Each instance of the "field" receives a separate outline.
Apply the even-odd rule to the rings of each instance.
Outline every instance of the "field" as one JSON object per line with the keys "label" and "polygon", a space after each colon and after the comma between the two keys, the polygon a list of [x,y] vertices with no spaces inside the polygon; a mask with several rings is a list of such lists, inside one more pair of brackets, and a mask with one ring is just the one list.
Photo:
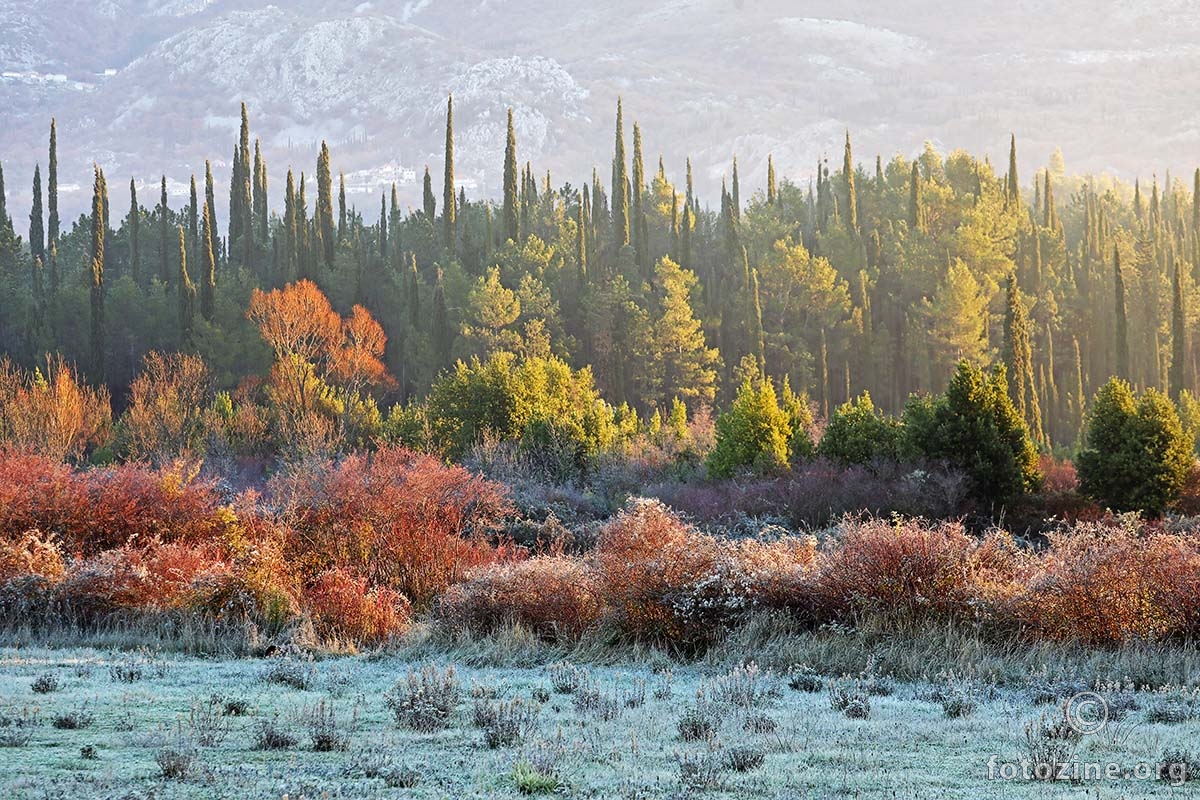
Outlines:
{"label": "field", "polygon": [[[1165,753],[1194,747],[1200,724],[1193,715],[1193,693],[1179,688],[1086,684],[1044,671],[1022,680],[954,678],[945,674],[923,680],[893,680],[863,651],[845,653],[847,659],[865,658],[865,673],[833,681],[809,669],[770,669],[711,659],[682,665],[653,650],[628,654],[628,665],[549,663],[483,649],[443,648],[417,641],[386,654],[312,659],[299,653],[261,658],[213,658],[111,649],[8,647],[0,655],[0,796],[15,798],[223,798],[520,797],[523,792],[573,797],[661,798],[1004,797],[1116,798],[1193,796],[1191,756],[1185,756],[1164,779],[1154,779]],[[1094,687],[1110,709],[1108,723],[1096,732],[1077,736],[1064,727],[1061,699]],[[1117,779],[1041,782],[1012,774],[1037,757],[1123,772]],[[1072,725],[1094,724],[1098,716],[1072,707]],[[423,669],[425,693],[406,694],[408,675],[420,684]],[[1108,653],[1107,668],[1140,667]],[[813,656],[820,643],[796,643]],[[1150,655],[1141,666],[1172,662]],[[483,666],[508,660],[524,666]]]}

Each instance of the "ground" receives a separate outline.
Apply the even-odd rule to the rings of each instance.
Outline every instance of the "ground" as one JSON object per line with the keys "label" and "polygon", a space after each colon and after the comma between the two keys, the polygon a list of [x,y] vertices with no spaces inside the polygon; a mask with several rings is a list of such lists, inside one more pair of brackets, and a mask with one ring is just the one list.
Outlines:
{"label": "ground", "polygon": [[[1062,718],[1054,701],[1037,704],[1037,687],[998,687],[952,680],[901,683],[877,676],[866,719],[852,719],[832,707],[828,681],[802,672],[790,677],[727,666],[674,665],[668,681],[661,659],[629,667],[544,665],[527,668],[475,668],[455,663],[461,695],[445,729],[426,733],[400,726],[385,698],[394,685],[429,661],[393,656],[325,658],[218,659],[87,649],[0,649],[0,742],[0,796],[7,798],[440,798],[519,797],[513,765],[524,760],[559,774],[558,796],[608,798],[722,797],[727,798],[970,798],[987,797],[1120,798],[1193,796],[1196,782],[1176,786],[1135,772],[1155,767],[1165,751],[1195,743],[1200,721],[1156,722],[1165,707],[1191,709],[1188,694],[1128,690],[1105,694],[1115,708],[1108,726],[1078,742],[1076,759],[1130,771],[1129,777],[1050,784],[1004,777],[1025,756],[1024,729],[1031,720]],[[522,740],[489,747],[475,719],[477,703],[486,711],[517,697],[538,714]],[[265,722],[297,738],[294,746],[269,750],[253,749]],[[195,755],[184,778],[165,778],[159,759],[174,750]],[[684,718],[714,722],[714,735],[684,742],[679,721]],[[948,718],[941,700],[966,696],[978,706],[966,717]],[[313,734],[324,730],[335,749],[330,752],[314,752]],[[318,711],[333,709],[335,728],[317,726]],[[741,773],[728,767],[736,755],[752,767]],[[59,727],[72,716],[86,725],[75,730]],[[455,662],[447,656],[435,659],[441,668]],[[766,758],[754,767],[755,750]],[[681,759],[693,768],[687,779]]]}

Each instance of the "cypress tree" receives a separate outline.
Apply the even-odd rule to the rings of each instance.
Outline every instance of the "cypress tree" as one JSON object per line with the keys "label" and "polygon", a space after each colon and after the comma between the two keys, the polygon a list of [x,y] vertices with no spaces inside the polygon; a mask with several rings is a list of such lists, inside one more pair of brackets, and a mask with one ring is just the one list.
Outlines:
{"label": "cypress tree", "polygon": [[765,342],[759,281],[757,269],[750,271],[751,308],[750,325],[751,350],[756,359],[760,373],[765,374]]}
{"label": "cypress tree", "polygon": [[679,265],[685,269],[691,269],[691,245],[692,229],[693,225],[692,220],[692,205],[689,203],[685,203],[680,236],[680,242]]}
{"label": "cypress tree", "polygon": [[56,120],[52,118],[50,131],[49,148],[48,181],[48,219],[47,240],[49,244],[57,241],[60,234],[60,220],[58,206],[58,168],[57,145]]}
{"label": "cypress tree", "polygon": [[212,322],[215,309],[215,290],[216,278],[215,257],[208,243],[211,239],[211,223],[206,208],[203,215],[202,227],[203,231],[203,245],[201,251],[201,314],[206,321]]}
{"label": "cypress tree", "polygon": [[406,283],[407,295],[406,299],[407,313],[412,325],[418,326],[420,318],[420,281],[415,252],[410,257]]}
{"label": "cypress tree", "polygon": [[617,107],[614,156],[612,164],[612,196],[613,242],[616,250],[630,243],[629,226],[630,222],[629,213],[628,183],[626,171],[626,160],[623,127],[623,114],[622,101],[619,97]]}
{"label": "cypress tree", "polygon": [[1025,308],[1021,298],[1015,274],[1009,274],[1006,301],[1006,313],[1004,323],[1004,359],[1010,378],[1008,389],[1017,411],[1025,422],[1035,442],[1043,442],[1041,411],[1034,379],[1032,351]]}
{"label": "cypress tree", "polygon": [[910,183],[910,192],[908,222],[910,229],[922,233],[926,233],[925,211],[923,203],[921,178],[917,162],[913,162]]}
{"label": "cypress tree", "polygon": [[198,252],[199,221],[200,211],[199,212],[197,185],[194,174],[192,174],[190,184],[190,201],[188,207],[188,242],[189,250],[193,253]]}
{"label": "cypress tree", "polygon": [[11,233],[11,219],[8,214],[6,204],[6,194],[4,184],[3,167],[0,163],[0,234]]}
{"label": "cypress tree", "polygon": [[518,193],[518,184],[516,144],[513,110],[509,107],[504,168],[504,190],[502,236],[507,240],[511,240],[515,242],[519,240]]}
{"label": "cypress tree", "polygon": [[165,288],[169,286],[170,281],[169,266],[169,250],[172,245],[171,238],[171,228],[169,216],[167,186],[165,175],[161,179],[161,191],[158,212],[159,216],[160,244],[159,278]]}
{"label": "cypress tree", "polygon": [[443,199],[443,244],[448,251],[453,252],[455,248],[456,234],[456,220],[457,214],[455,194],[454,152],[453,119],[453,99],[452,95],[448,97],[446,121]]}
{"label": "cypress tree", "polygon": [[31,256],[33,260],[44,259],[45,253],[45,237],[43,215],[42,184],[40,170],[40,164],[35,169],[32,187],[32,203],[30,215],[29,242]]}
{"label": "cypress tree", "polygon": [[210,218],[211,229],[210,246],[215,256],[219,255],[220,249],[219,237],[216,214],[214,184],[210,162],[206,160],[205,197],[205,206]]}
{"label": "cypress tree", "polygon": [[227,253],[232,263],[237,250],[237,244],[243,232],[241,226],[243,219],[243,212],[241,208],[242,194],[241,155],[236,142],[231,163],[231,173],[229,191],[229,219],[227,233]]}
{"label": "cypress tree", "polygon": [[585,186],[579,206],[577,223],[576,244],[577,274],[580,291],[587,280],[588,264],[588,253],[587,236],[589,225],[588,215],[587,192]]}
{"label": "cypress tree", "polygon": [[1074,394],[1074,417],[1072,421],[1077,431],[1083,423],[1086,399],[1081,351],[1077,337],[1073,337],[1073,347],[1074,369],[1072,393]]}
{"label": "cypress tree", "polygon": [[178,308],[181,343],[186,347],[191,345],[193,332],[196,289],[189,277],[187,266],[187,255],[184,230],[182,225],[178,228],[179,238],[180,264],[178,279]]}
{"label": "cypress tree", "polygon": [[[881,193],[882,193],[885,187],[885,182],[883,169],[882,165],[881,156],[877,154],[875,162],[875,178],[876,190]],[[978,180],[978,171],[975,176]]]}
{"label": "cypress tree", "polygon": [[57,242],[50,242],[49,260],[50,266],[49,270],[50,274],[50,290],[52,295],[57,295],[60,285],[60,280],[57,256]]}
{"label": "cypress tree", "polygon": [[1178,404],[1180,393],[1186,388],[1186,312],[1185,299],[1181,281],[1179,262],[1171,255],[1174,262],[1172,304],[1172,353],[1168,381],[1168,386],[1171,398]]}
{"label": "cypress tree", "polygon": [[732,189],[730,198],[731,204],[732,218],[735,220],[740,220],[741,205],[740,200],[740,183],[737,158],[735,154],[733,159],[732,168]]}
{"label": "cypress tree", "polygon": [[131,178],[130,183],[130,208],[128,225],[129,229],[131,260],[131,270],[133,281],[140,287],[142,283],[140,243],[140,219],[141,215],[137,197],[135,180]]}
{"label": "cypress tree", "polygon": [[318,198],[315,213],[316,230],[318,240],[316,244],[327,268],[332,268],[334,256],[334,239],[331,165],[329,148],[326,143],[322,141],[317,168]]}
{"label": "cypress tree", "polygon": [[430,170],[426,164],[423,182],[423,211],[426,219],[432,224],[435,222],[436,214],[436,199],[433,192]]}
{"label": "cypress tree", "polygon": [[269,239],[269,213],[268,174],[265,160],[261,157],[259,140],[255,139],[256,169],[254,184],[254,204],[258,229],[257,239],[265,245]]}
{"label": "cypress tree", "polygon": [[847,129],[845,137],[843,176],[847,198],[847,202],[845,219],[849,230],[853,233],[858,233],[858,206],[850,137]]}
{"label": "cypress tree", "polygon": [[635,248],[635,263],[644,271],[646,267],[647,253],[648,248],[643,235],[645,223],[643,201],[645,190],[645,173],[640,125],[635,120],[633,132],[633,152],[631,196],[631,232],[633,244]]}
{"label": "cypress tree", "polygon": [[[386,194],[381,194],[381,206],[379,226],[379,237],[380,257],[386,260],[388,252],[388,215]],[[289,172],[289,185],[291,181],[291,176]]]}
{"label": "cypress tree", "polygon": [[1140,189],[1140,179],[1135,179],[1135,185],[1133,205],[1136,219],[1140,222],[1143,222],[1144,212],[1144,205]]}
{"label": "cypress tree", "polygon": [[451,347],[451,334],[445,298],[443,281],[441,272],[439,269],[433,297],[432,336],[437,369],[439,370],[448,363]]}
{"label": "cypress tree", "polygon": [[339,196],[338,200],[339,210],[337,237],[339,242],[344,241],[346,237],[347,219],[347,208],[346,191],[344,173],[339,172]]}
{"label": "cypress tree", "polygon": [[1126,301],[1124,281],[1121,268],[1119,250],[1114,248],[1115,319],[1116,351],[1116,377],[1128,381],[1130,363]]}
{"label": "cypress tree", "polygon": [[776,176],[773,161],[773,157],[770,153],[768,156],[767,175],[767,204],[775,205],[777,197]]}
{"label": "cypress tree", "polygon": [[1050,169],[1046,169],[1044,175],[1044,184],[1043,199],[1044,205],[1043,226],[1053,231],[1057,231],[1058,227],[1058,221],[1053,194]]}
{"label": "cypress tree", "polygon": [[692,163],[689,156],[686,161],[686,204],[692,207],[692,212],[693,216],[697,215],[699,211],[698,200],[694,193]]}
{"label": "cypress tree", "polygon": [[91,315],[91,358],[94,381],[103,382],[105,375],[105,311],[104,307],[105,293],[104,283],[106,222],[104,218],[104,181],[99,167],[94,165],[94,184],[92,206],[91,283],[90,295]]}
{"label": "cypress tree", "polygon": [[1012,133],[1010,143],[1009,170],[1007,178],[1007,189],[1006,198],[1012,204],[1016,204],[1020,202],[1020,192],[1017,165],[1017,156],[1015,140],[1015,134]]}

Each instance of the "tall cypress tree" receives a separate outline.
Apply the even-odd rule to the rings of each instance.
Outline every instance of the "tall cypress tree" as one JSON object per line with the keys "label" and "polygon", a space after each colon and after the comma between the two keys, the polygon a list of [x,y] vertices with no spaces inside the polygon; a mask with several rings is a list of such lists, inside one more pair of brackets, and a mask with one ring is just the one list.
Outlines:
{"label": "tall cypress tree", "polygon": [[242,227],[243,215],[241,204],[243,193],[243,178],[241,174],[241,154],[236,142],[231,163],[231,171],[229,191],[229,217],[226,240],[227,254],[231,263],[236,261],[239,251],[237,246],[243,233]]}
{"label": "tall cypress tree", "polygon": [[516,140],[513,114],[513,110],[509,107],[508,116],[507,135],[504,166],[504,189],[502,234],[506,240],[518,241],[520,236],[519,227],[518,192],[518,173],[516,149]]}
{"label": "tall cypress tree", "polygon": [[699,210],[698,199],[694,193],[692,163],[689,156],[686,161],[686,204],[692,207],[692,212],[693,216],[697,215]]}
{"label": "tall cypress tree", "polygon": [[187,268],[187,255],[184,228],[181,224],[178,229],[180,257],[180,264],[177,287],[178,291],[178,308],[181,344],[185,347],[190,346],[193,336],[196,289],[191,280]]}
{"label": "tall cypress tree", "polygon": [[439,269],[433,297],[432,330],[432,339],[437,369],[439,370],[448,363],[451,350],[451,332],[445,298],[445,294],[442,275]]}
{"label": "tall cypress tree", "polygon": [[633,159],[631,177],[631,204],[630,231],[632,243],[635,249],[635,262],[639,268],[644,270],[646,266],[647,248],[642,236],[644,220],[643,198],[645,190],[645,172],[640,125],[635,121],[633,131]]}
{"label": "tall cypress tree", "polygon": [[297,199],[294,175],[293,169],[289,168],[286,176],[285,193],[285,206],[283,224],[283,234],[284,242],[282,262],[280,266],[282,274],[281,281],[285,283],[292,280],[297,273],[298,225],[296,205]]}
{"label": "tall cypress tree", "polygon": [[60,219],[58,207],[58,166],[56,120],[52,118],[50,131],[49,148],[48,181],[48,220],[47,239],[48,245],[57,241],[60,234]]}
{"label": "tall cypress tree", "polygon": [[1181,391],[1186,388],[1186,303],[1181,281],[1179,261],[1175,259],[1172,252],[1171,259],[1174,263],[1173,276],[1172,311],[1172,353],[1168,379],[1168,389],[1172,399],[1178,403]]}
{"label": "tall cypress tree", "polygon": [[1015,274],[1010,274],[1008,281],[1004,327],[1004,359],[1009,375],[1009,393],[1018,412],[1025,422],[1035,442],[1040,443],[1044,440],[1040,406],[1034,378],[1032,352],[1025,307],[1020,295]]}
{"label": "tall cypress tree", "polygon": [[612,236],[616,250],[630,243],[629,227],[630,223],[629,210],[628,184],[623,126],[623,115],[622,100],[618,98],[615,134],[615,145],[612,166]]}
{"label": "tall cypress tree", "polygon": [[317,170],[318,194],[315,219],[318,239],[317,246],[327,267],[333,267],[334,249],[333,205],[332,196],[332,175],[329,149],[326,143],[322,141]]}
{"label": "tall cypress tree", "polygon": [[344,173],[339,172],[339,192],[338,203],[339,209],[337,237],[339,242],[344,241],[347,233],[347,214],[348,214]]}
{"label": "tall cypress tree", "polygon": [[140,287],[143,280],[141,269],[140,232],[141,211],[138,203],[135,180],[131,178],[130,183],[130,209],[128,221],[131,261],[131,272],[133,281]]}
{"label": "tall cypress tree", "polygon": [[444,163],[443,208],[443,244],[448,251],[453,252],[455,248],[456,234],[456,218],[457,214],[455,192],[454,155],[453,114],[453,98],[451,94],[448,98],[447,105]]}
{"label": "tall cypress tree", "polygon": [[161,191],[158,211],[159,219],[160,245],[159,278],[165,290],[169,285],[170,281],[169,262],[169,254],[172,243],[170,217],[168,205],[167,182],[164,174],[161,179]]}
{"label": "tall cypress tree", "polygon": [[733,159],[732,168],[732,181],[731,204],[732,218],[736,220],[740,220],[741,205],[740,200],[740,183],[737,156],[735,155]]}
{"label": "tall cypress tree", "polygon": [[1006,191],[1006,197],[1010,204],[1016,204],[1020,202],[1020,191],[1017,167],[1017,156],[1015,140],[1015,134],[1012,133],[1010,143],[1009,170],[1007,178]]}
{"label": "tall cypress tree", "polygon": [[210,246],[212,225],[208,215],[207,208],[205,208],[202,223],[202,232],[203,230],[201,253],[201,314],[205,320],[211,322],[213,318],[215,309],[215,289],[216,279],[215,258]]}
{"label": "tall cypress tree", "polygon": [[692,220],[692,205],[689,203],[685,203],[680,235],[680,240],[679,265],[685,269],[691,269],[691,249],[692,229],[693,225]]}
{"label": "tall cypress tree", "polygon": [[219,255],[220,249],[218,227],[216,215],[214,184],[210,162],[206,160],[205,197],[205,206],[209,215],[211,228],[210,245],[215,257]]}
{"label": "tall cypress tree", "polygon": [[32,190],[32,203],[30,215],[29,242],[31,256],[34,261],[45,258],[45,237],[43,215],[42,184],[40,170],[40,165],[36,165],[34,171]]}
{"label": "tall cypress tree", "polygon": [[[388,252],[388,221],[387,198],[385,193],[381,195],[381,206],[379,226],[379,239],[380,255],[381,259],[386,259]],[[289,191],[291,183],[291,175],[289,171]]]}
{"label": "tall cypress tree", "polygon": [[776,202],[777,196],[776,175],[773,160],[773,156],[769,153],[767,168],[767,184],[766,188],[767,196],[767,203],[773,206]]}
{"label": "tall cypress tree", "polygon": [[267,193],[267,172],[265,162],[262,156],[260,140],[256,138],[254,144],[254,155],[252,189],[252,217],[256,240],[265,246],[269,240],[268,223],[269,213]]}
{"label": "tall cypress tree", "polygon": [[1053,194],[1050,169],[1044,171],[1044,190],[1042,195],[1044,204],[1043,219],[1043,226],[1053,231],[1058,230],[1058,221]]}
{"label": "tall cypress tree", "polygon": [[199,245],[198,240],[199,232],[199,219],[200,215],[197,185],[194,173],[190,181],[190,199],[188,207],[188,242],[189,250],[193,253],[198,252]]}
{"label": "tall cypress tree", "polygon": [[919,172],[918,163],[914,162],[912,168],[910,183],[910,191],[908,221],[910,229],[922,233],[926,232],[925,212],[922,194],[922,180]]}
{"label": "tall cypress tree", "polygon": [[1114,248],[1115,319],[1116,351],[1116,366],[1115,371],[1116,377],[1125,380],[1129,379],[1130,360],[1128,334],[1127,312],[1124,281],[1120,261],[1119,249]]}
{"label": "tall cypress tree", "polygon": [[104,306],[105,294],[104,280],[105,260],[105,235],[107,224],[104,218],[104,180],[99,167],[94,165],[94,182],[92,206],[91,273],[90,303],[91,307],[91,363],[94,381],[103,383],[105,376],[105,310]]}
{"label": "tall cypress tree", "polygon": [[847,201],[845,219],[849,230],[854,233],[858,233],[858,206],[850,137],[847,129],[845,137],[843,172]]}
{"label": "tall cypress tree", "polygon": [[436,199],[432,189],[432,181],[429,166],[426,164],[423,182],[423,210],[425,217],[432,225],[436,219]]}

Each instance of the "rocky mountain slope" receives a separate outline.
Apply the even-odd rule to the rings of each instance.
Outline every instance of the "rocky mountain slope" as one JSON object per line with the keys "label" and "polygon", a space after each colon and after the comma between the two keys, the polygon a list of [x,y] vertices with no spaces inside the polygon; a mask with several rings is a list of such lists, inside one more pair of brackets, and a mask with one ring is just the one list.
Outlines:
{"label": "rocky mountain slope", "polygon": [[419,200],[419,174],[426,164],[440,175],[445,95],[455,93],[458,173],[476,195],[498,193],[506,107],[515,108],[521,159],[576,185],[589,178],[594,161],[607,176],[614,102],[622,94],[630,118],[643,126],[648,161],[665,151],[670,174],[681,175],[684,155],[692,155],[700,190],[714,193],[735,152],[746,183],[760,184],[771,152],[784,173],[806,181],[819,155],[840,163],[840,137],[850,128],[859,159],[919,150],[924,140],[1004,156],[1009,130],[1018,134],[1026,178],[1060,145],[1072,170],[1108,170],[1125,174],[1191,170],[1200,159],[1199,9],[1190,1],[1066,0],[1051,5],[1022,0],[1004,5],[907,0],[884,4],[861,0],[700,0],[564,2],[530,0],[0,0],[0,104],[6,109],[0,151],[13,201],[19,205],[35,160],[44,161],[48,117],[59,117],[64,207],[83,210],[90,162],[98,158],[111,176],[151,182],[164,170],[181,197],[189,174],[212,158],[218,181],[225,179],[241,99],[249,103],[255,135],[262,137],[275,187],[288,163],[312,172],[320,139],[330,140],[337,167],[351,175],[352,199],[364,206],[384,182],[418,176],[402,190],[410,203]]}

